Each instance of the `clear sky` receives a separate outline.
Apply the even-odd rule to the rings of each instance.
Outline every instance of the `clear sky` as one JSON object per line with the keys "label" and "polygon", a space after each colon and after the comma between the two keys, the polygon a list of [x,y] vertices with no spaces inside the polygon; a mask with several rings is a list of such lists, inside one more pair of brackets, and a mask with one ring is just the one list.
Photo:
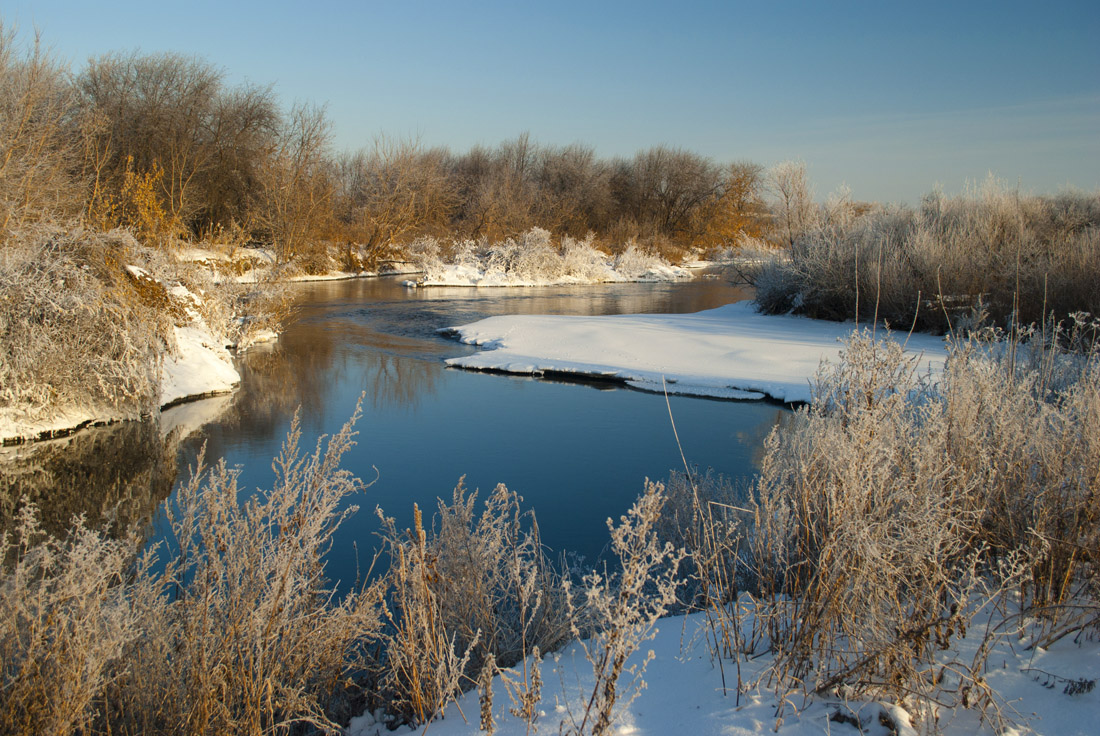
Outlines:
{"label": "clear sky", "polygon": [[1100,1],[878,2],[646,2],[536,2],[312,1],[174,0],[113,1],[6,0],[0,18],[26,38],[36,26],[48,46],[78,69],[88,57],[111,51],[176,51],[197,55],[224,69],[228,82],[271,83],[284,103],[306,99],[327,105],[338,148],[358,148],[382,133],[463,151],[475,143],[494,145],[527,130],[539,144],[589,143],[602,156],[626,156],[658,142],[683,147],[722,161],[749,160],[768,165],[787,159],[804,160],[819,198],[845,183],[857,199],[914,202],[937,184],[951,194],[992,174],[1028,192],[1050,193],[1066,187],[1100,190]]}

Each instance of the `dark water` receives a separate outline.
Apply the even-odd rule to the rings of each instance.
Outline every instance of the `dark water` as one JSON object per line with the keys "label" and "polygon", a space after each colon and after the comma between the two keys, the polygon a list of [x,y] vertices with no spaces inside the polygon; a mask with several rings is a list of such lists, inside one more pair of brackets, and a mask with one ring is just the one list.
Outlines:
{"label": "dark water", "polygon": [[[635,284],[527,289],[405,289],[395,277],[301,285],[296,318],[275,345],[253,349],[241,357],[242,387],[231,400],[209,405],[220,415],[183,441],[171,439],[184,431],[154,433],[149,457],[178,457],[185,468],[205,442],[208,458],[224,457],[230,465],[241,465],[242,488],[269,488],[273,478],[271,463],[299,406],[305,447],[311,448],[320,434],[333,434],[348,419],[360,394],[365,396],[357,446],[345,457],[344,466],[365,480],[378,474],[378,481],[355,501],[362,509],[343,525],[330,554],[329,577],[347,581],[355,576],[357,563],[367,563],[376,544],[375,505],[404,525],[411,523],[413,502],[430,513],[464,475],[466,486],[487,492],[499,482],[516,491],[537,514],[544,542],[555,550],[572,550],[593,560],[607,542],[606,519],[623,514],[649,478],[661,479],[682,466],[663,396],[625,389],[447,370],[442,359],[474,350],[438,334],[436,330],[497,314],[583,314],[693,312],[744,298],[745,294],[718,278],[679,284]],[[750,475],[763,438],[786,410],[763,402],[728,402],[672,397],[671,406],[688,462],[733,476]],[[167,492],[163,475],[145,468],[144,475],[157,477],[142,508],[159,503]],[[192,418],[177,423],[197,423],[206,402],[188,405]]]}

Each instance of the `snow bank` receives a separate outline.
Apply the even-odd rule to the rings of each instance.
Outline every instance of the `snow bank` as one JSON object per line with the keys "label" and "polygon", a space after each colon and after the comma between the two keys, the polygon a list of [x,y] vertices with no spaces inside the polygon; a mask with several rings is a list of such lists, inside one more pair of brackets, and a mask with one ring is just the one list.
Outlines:
{"label": "snow bank", "polygon": [[[466,343],[487,348],[471,355],[448,359],[446,364],[466,369],[522,374],[564,373],[621,380],[637,388],[660,391],[664,377],[670,393],[720,398],[757,399],[765,395],[787,402],[810,401],[810,382],[822,360],[838,361],[843,341],[856,326],[801,317],[757,314],[750,302],[741,302],[711,310],[683,315],[547,316],[500,316],[445,330]],[[926,335],[911,335],[907,342],[907,352],[919,358],[919,371],[941,371],[947,353],[942,339]],[[890,338],[906,341],[906,334],[890,333]]]}
{"label": "snow bank", "polygon": [[191,397],[207,396],[231,391],[240,383],[240,376],[233,364],[232,357],[224,346],[224,341],[216,339],[202,320],[198,319],[183,327],[174,327],[176,346],[174,351],[165,357],[162,367],[159,404],[163,407]]}
{"label": "snow bank", "polygon": [[65,435],[83,427],[106,423],[119,418],[92,408],[68,408],[54,411],[49,417],[35,419],[30,421],[7,413],[0,414],[0,443],[13,444],[36,439],[48,439]]}
{"label": "snow bank", "polygon": [[[705,643],[705,613],[661,619],[656,637],[628,662],[628,667],[641,661],[650,649],[655,655],[644,676],[646,687],[611,727],[611,734],[727,736],[776,733],[786,736],[856,733],[909,736],[917,734],[908,712],[897,705],[835,698],[808,699],[794,692],[777,720],[778,697],[764,686],[755,685],[774,663],[768,654],[741,661],[740,666],[725,660],[720,669]],[[1100,690],[1071,695],[1048,674],[1093,680],[1100,678],[1100,644],[1088,637],[1078,646],[1068,636],[1049,649],[1028,653],[1019,643],[1006,638],[994,646],[986,679],[1002,706],[1002,714],[1015,723],[1001,733],[1017,736],[1025,734],[1082,735],[1095,733],[1096,714],[1100,711]],[[542,698],[538,706],[538,733],[557,733],[563,720],[568,727],[570,710],[579,721],[593,684],[592,669],[576,643],[542,659]],[[426,730],[433,736],[470,736],[480,733],[478,692],[468,691]],[[976,711],[943,709],[934,732],[948,736],[998,733],[989,720],[981,722]],[[511,705],[500,676],[493,680],[495,732],[500,736],[527,736],[527,723],[508,712]],[[354,718],[347,731],[349,736],[381,736],[422,732],[408,727],[388,732],[380,713]],[[965,662],[986,630],[978,625],[963,643],[959,656]],[[737,694],[738,676],[746,684],[743,693]],[[837,718],[857,719],[860,729]]]}

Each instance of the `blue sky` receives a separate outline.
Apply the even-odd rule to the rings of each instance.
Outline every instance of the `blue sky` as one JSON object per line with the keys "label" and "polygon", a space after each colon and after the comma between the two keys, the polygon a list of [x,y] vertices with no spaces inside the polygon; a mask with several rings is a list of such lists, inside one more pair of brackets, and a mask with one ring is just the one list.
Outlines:
{"label": "blue sky", "polygon": [[48,0],[8,0],[0,17],[26,37],[37,26],[48,46],[78,69],[88,57],[111,51],[177,51],[200,56],[225,70],[227,80],[272,84],[284,103],[302,99],[327,104],[338,149],[365,146],[377,135],[411,136],[461,152],[476,143],[493,145],[527,130],[541,144],[589,143],[603,156],[626,156],[658,142],[678,146],[724,161],[749,160],[768,165],[787,159],[805,160],[819,198],[844,183],[858,199],[914,202],[937,184],[951,194],[991,173],[1028,192],[1054,192],[1068,185],[1094,191],[1100,184],[1100,2],[738,2],[385,2],[207,2],[59,2]]}

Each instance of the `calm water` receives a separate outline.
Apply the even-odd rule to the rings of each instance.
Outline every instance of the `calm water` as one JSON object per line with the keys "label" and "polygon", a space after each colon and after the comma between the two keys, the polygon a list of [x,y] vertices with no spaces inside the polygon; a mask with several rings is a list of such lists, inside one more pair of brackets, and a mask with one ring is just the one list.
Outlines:
{"label": "calm water", "polygon": [[[636,284],[528,289],[405,289],[395,277],[299,285],[298,314],[276,345],[251,350],[241,358],[242,386],[229,402],[223,398],[184,406],[190,417],[168,419],[184,426],[208,410],[219,417],[180,442],[180,431],[154,433],[150,458],[179,458],[182,467],[191,462],[204,442],[208,458],[223,457],[242,468],[242,488],[270,487],[272,457],[277,454],[295,410],[300,407],[304,448],[312,448],[318,435],[334,433],[349,418],[359,394],[365,394],[357,446],[345,457],[344,466],[363,479],[379,479],[355,501],[361,510],[343,525],[330,555],[329,576],[346,581],[354,577],[357,562],[367,563],[376,544],[375,505],[407,526],[414,502],[430,512],[464,475],[466,486],[487,492],[499,482],[518,492],[537,514],[544,542],[555,550],[571,550],[595,559],[607,541],[606,519],[624,514],[647,478],[661,479],[682,466],[663,396],[619,388],[465,372],[444,367],[443,359],[475,350],[438,334],[437,330],[497,314],[592,314],[699,311],[746,297],[721,279],[701,279],[685,284]],[[671,405],[688,462],[733,476],[750,475],[763,438],[786,410],[763,402],[728,402],[672,397]],[[168,492],[163,476],[146,469],[130,489],[113,496],[140,496],[146,485],[154,508]],[[132,453],[121,453],[126,464],[134,465]]]}

